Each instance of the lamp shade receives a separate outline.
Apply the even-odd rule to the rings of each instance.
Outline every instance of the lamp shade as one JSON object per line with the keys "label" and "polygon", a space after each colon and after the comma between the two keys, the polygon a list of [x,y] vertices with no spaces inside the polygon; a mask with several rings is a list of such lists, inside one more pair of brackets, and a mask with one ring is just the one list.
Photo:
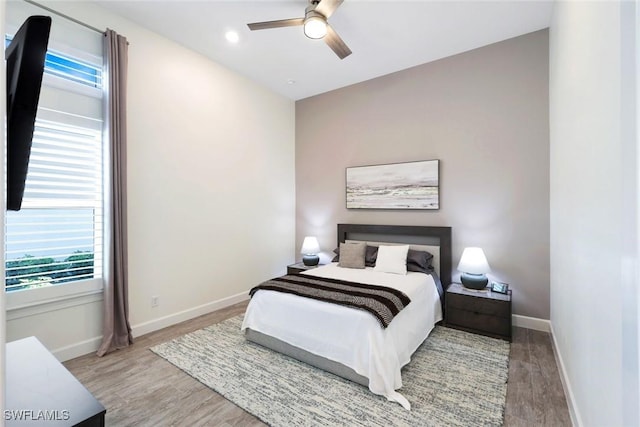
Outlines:
{"label": "lamp shade", "polygon": [[466,247],[464,250],[458,265],[457,269],[462,272],[472,274],[484,274],[490,272],[491,270],[484,253],[482,249],[478,247]]}
{"label": "lamp shade", "polygon": [[316,254],[320,252],[320,249],[318,241],[316,237],[312,236],[309,236],[305,237],[302,245],[300,253],[304,255],[305,254]]}

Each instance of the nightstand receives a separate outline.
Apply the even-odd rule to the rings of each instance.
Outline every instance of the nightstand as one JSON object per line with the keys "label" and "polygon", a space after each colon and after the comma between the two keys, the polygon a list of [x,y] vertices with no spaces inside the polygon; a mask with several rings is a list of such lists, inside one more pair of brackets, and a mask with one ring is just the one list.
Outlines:
{"label": "nightstand", "polygon": [[304,271],[316,268],[322,265],[323,264],[314,265],[316,266],[307,266],[305,265],[301,262],[293,264],[287,266],[287,274],[298,274]]}
{"label": "nightstand", "polygon": [[454,283],[447,288],[445,299],[445,322],[446,326],[496,338],[500,338],[511,341],[511,290],[506,294],[493,292],[488,288],[483,291],[475,291],[466,289],[462,284]]}

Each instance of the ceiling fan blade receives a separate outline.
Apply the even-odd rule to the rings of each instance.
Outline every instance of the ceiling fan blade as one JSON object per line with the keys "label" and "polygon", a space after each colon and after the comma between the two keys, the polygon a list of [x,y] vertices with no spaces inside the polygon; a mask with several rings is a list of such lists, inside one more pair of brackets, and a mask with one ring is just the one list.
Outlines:
{"label": "ceiling fan blade", "polygon": [[327,25],[327,33],[323,39],[326,43],[336,54],[340,59],[343,59],[351,54],[352,52],[349,48],[333,29],[330,25]]}
{"label": "ceiling fan blade", "polygon": [[247,24],[250,30],[254,31],[255,30],[261,30],[274,28],[294,26],[301,26],[304,22],[304,18],[295,18],[291,19],[280,20],[260,22]]}
{"label": "ceiling fan blade", "polygon": [[322,14],[328,19],[334,12],[343,2],[345,0],[321,0],[317,5],[314,10]]}

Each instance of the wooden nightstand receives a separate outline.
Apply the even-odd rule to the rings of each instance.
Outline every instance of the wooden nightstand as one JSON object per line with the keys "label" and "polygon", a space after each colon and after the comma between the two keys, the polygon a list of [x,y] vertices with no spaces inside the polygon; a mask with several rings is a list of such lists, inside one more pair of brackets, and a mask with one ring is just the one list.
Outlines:
{"label": "wooden nightstand", "polygon": [[318,267],[322,265],[323,264],[319,264],[314,266],[307,266],[305,265],[301,262],[293,264],[287,266],[287,274],[297,274],[307,270],[313,269]]}
{"label": "wooden nightstand", "polygon": [[446,326],[496,338],[500,338],[510,341],[512,328],[511,319],[511,289],[505,294],[489,291],[475,291],[464,288],[461,284],[453,283],[447,288],[445,299],[445,322]]}

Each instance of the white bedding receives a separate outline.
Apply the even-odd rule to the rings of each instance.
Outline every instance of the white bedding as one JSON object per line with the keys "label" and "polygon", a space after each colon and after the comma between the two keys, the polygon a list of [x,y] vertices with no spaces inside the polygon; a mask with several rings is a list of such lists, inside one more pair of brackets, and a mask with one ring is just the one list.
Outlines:
{"label": "white bedding", "polygon": [[364,311],[275,291],[261,290],[254,294],[245,314],[242,330],[247,328],[269,335],[294,346],[348,366],[359,374],[369,378],[369,388],[373,393],[382,395],[410,410],[410,403],[396,390],[402,387],[401,368],[410,361],[410,357],[432,330],[436,322],[442,320],[442,312],[438,292],[432,276],[421,273],[409,272],[405,275],[376,272],[371,268],[361,269],[339,268],[336,262],[303,273],[313,276],[341,279],[361,283],[382,285],[401,290],[411,299],[411,303],[397,315],[387,328],[383,329],[373,315]]}

